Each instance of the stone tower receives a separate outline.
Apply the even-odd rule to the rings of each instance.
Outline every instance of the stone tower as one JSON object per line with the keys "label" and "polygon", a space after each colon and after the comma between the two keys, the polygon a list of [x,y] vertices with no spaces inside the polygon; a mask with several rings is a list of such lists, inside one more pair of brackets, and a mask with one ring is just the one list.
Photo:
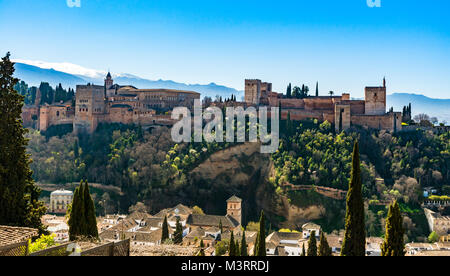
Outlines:
{"label": "stone tower", "polygon": [[113,86],[113,80],[111,75],[109,71],[108,73],[105,80],[105,88],[108,89],[112,86]]}
{"label": "stone tower", "polygon": [[232,217],[233,218],[237,221],[238,221],[241,226],[242,220],[242,199],[241,199],[236,196],[232,196],[231,198],[227,200],[227,215]]}
{"label": "stone tower", "polygon": [[383,82],[383,86],[379,87],[366,87],[365,90],[365,115],[382,115],[386,114],[386,81],[384,78]]}
{"label": "stone tower", "polygon": [[99,122],[103,115],[106,111],[106,107],[104,95],[105,87],[101,86],[88,84],[89,85],[77,85],[76,90],[76,99],[75,116],[73,124],[75,133],[85,132],[92,133],[95,131]]}
{"label": "stone tower", "polygon": [[250,80],[246,79],[245,82],[245,101],[247,104],[258,105],[259,105],[261,96],[261,84],[262,86],[261,80]]}

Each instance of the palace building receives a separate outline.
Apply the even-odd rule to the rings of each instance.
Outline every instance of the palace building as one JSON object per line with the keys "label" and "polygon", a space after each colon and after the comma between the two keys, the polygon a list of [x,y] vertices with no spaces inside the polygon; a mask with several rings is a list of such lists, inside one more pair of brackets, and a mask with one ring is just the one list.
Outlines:
{"label": "palace building", "polygon": [[345,130],[354,125],[370,128],[395,132],[401,130],[402,126],[402,112],[386,112],[386,79],[383,80],[383,85],[378,87],[365,87],[365,100],[350,100],[350,94],[344,94],[340,96],[327,96],[307,97],[302,99],[288,98],[284,95],[280,93],[272,92],[272,83],[266,83],[256,79],[245,80],[245,101],[247,105],[277,107],[281,107],[282,118],[286,119],[289,113],[291,120],[317,119],[320,121],[328,121],[334,124],[337,131]]}
{"label": "palace building", "polygon": [[[194,100],[200,99],[200,93],[190,91],[186,91],[166,89],[138,89],[132,86],[122,86],[115,84],[109,72],[105,79],[103,86],[90,84],[84,85],[77,85],[75,97],[75,106],[59,104],[24,107],[23,114],[24,125],[30,127],[34,126],[40,130],[45,131],[51,126],[60,125],[73,125],[74,132],[84,132],[91,133],[95,131],[99,124],[104,123],[111,123],[134,124],[143,126],[162,125],[173,125],[174,121],[171,118],[170,114],[173,108],[182,106],[190,108],[194,105]],[[32,118],[37,117],[37,124],[34,124]]]}

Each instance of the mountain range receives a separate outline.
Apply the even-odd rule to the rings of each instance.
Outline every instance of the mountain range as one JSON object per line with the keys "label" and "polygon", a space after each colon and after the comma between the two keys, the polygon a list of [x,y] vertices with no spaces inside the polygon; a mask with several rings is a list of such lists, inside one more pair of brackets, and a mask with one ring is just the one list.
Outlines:
{"label": "mountain range", "polygon": [[[32,86],[39,86],[41,82],[47,82],[56,87],[60,82],[63,87],[70,87],[75,88],[76,85],[88,83],[103,84],[106,72],[89,69],[73,64],[67,63],[50,63],[35,61],[16,60],[15,69],[16,69],[15,76]],[[213,83],[204,85],[200,84],[189,84],[181,83],[170,80],[151,80],[145,79],[129,74],[113,74],[114,82],[124,85],[132,85],[139,88],[146,88],[150,89],[159,88],[184,90],[195,91],[201,93],[202,97],[208,96],[214,99],[217,96],[227,98],[234,94],[239,99],[243,99],[244,92],[236,89]],[[419,94],[395,93],[387,96],[387,108],[393,107],[397,111],[402,111],[405,105],[412,104],[413,115],[424,113],[432,117],[437,117],[440,122],[450,122],[450,99],[434,99]]]}
{"label": "mountain range", "polygon": [[[74,88],[78,85],[88,83],[103,84],[107,72],[95,71],[89,71],[75,70],[75,65],[71,67],[67,66],[61,68],[67,71],[59,71],[52,68],[45,68],[25,63],[15,62],[15,77],[19,78],[31,86],[39,86],[41,82],[47,82],[52,86],[57,86],[60,82],[63,87],[70,87]],[[162,88],[167,89],[185,90],[199,92],[203,97],[207,96],[215,99],[216,96],[220,96],[225,99],[235,95],[239,99],[243,97],[244,93],[235,89],[214,83],[204,85],[200,84],[189,84],[181,83],[170,80],[151,80],[145,79],[129,74],[112,74],[115,83],[123,85],[131,85],[139,88],[154,89]]]}

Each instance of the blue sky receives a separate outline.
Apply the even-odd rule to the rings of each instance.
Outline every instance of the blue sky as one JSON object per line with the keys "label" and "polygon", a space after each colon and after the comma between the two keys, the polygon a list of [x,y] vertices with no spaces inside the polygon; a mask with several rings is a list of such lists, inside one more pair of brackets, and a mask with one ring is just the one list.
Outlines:
{"label": "blue sky", "polygon": [[325,94],[332,89],[335,93],[350,92],[353,97],[362,97],[364,85],[380,85],[384,75],[388,79],[388,93],[400,92],[419,93],[436,98],[450,98],[450,0],[421,1],[415,0],[381,0],[381,8],[369,8],[364,0],[296,0],[260,1],[230,0],[81,0],[81,8],[68,8],[65,0],[0,0],[0,55],[11,51],[13,58],[54,62],[69,62],[89,68],[134,74],[149,79],[169,79],[181,82],[206,84],[212,82],[243,90],[244,78],[259,78],[263,80],[273,82],[275,91],[284,92],[289,81],[296,85],[307,84],[314,91],[315,82],[319,81],[321,94]]}

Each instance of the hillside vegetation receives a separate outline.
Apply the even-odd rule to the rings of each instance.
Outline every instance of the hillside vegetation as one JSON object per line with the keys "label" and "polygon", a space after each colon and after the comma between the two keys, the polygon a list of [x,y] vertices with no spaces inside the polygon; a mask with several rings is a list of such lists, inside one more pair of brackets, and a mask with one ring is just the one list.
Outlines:
{"label": "hillside vegetation", "polygon": [[[383,233],[382,224],[386,209],[381,203],[395,198],[399,200],[403,208],[409,236],[413,238],[427,235],[423,213],[420,208],[423,187],[434,187],[442,194],[448,191],[450,160],[450,133],[436,135],[422,131],[406,132],[391,134],[384,131],[371,131],[363,129],[353,129],[344,133],[334,133],[331,124],[312,121],[298,123],[287,121],[281,126],[283,135],[278,152],[271,155],[259,154],[259,147],[250,144],[204,143],[175,144],[171,141],[168,129],[163,128],[145,131],[136,126],[103,125],[91,136],[76,136],[72,134],[50,137],[35,131],[29,134],[30,143],[28,149],[34,161],[31,166],[36,181],[46,183],[70,183],[86,179],[90,182],[120,187],[123,195],[119,201],[114,201],[107,193],[95,195],[97,199],[107,200],[108,212],[117,211],[126,212],[129,206],[143,201],[152,213],[180,202],[189,206],[200,205],[207,213],[221,214],[225,212],[225,200],[234,193],[245,199],[244,221],[256,220],[260,209],[265,209],[274,228],[281,227],[298,228],[303,221],[313,220],[322,224],[327,231],[342,229],[343,222],[342,203],[311,192],[290,192],[283,189],[283,184],[323,186],[346,190],[348,185],[352,147],[357,138],[360,142],[364,195],[367,200],[366,213],[368,234],[379,236]],[[103,213],[103,205],[97,204],[97,213]]]}

